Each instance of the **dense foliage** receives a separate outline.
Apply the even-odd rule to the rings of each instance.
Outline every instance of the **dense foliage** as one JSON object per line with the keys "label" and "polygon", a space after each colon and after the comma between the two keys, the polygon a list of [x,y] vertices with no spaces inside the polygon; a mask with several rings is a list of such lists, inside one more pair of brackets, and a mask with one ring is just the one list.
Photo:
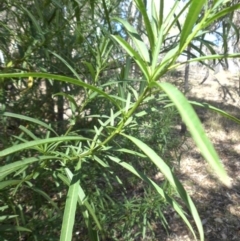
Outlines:
{"label": "dense foliage", "polygon": [[[5,0],[0,3],[0,47],[1,53],[0,106],[1,110],[0,193],[0,239],[5,240],[44,240],[79,240],[136,240],[149,237],[154,240],[159,227],[168,231],[168,221],[164,214],[166,209],[173,208],[186,224],[196,238],[204,239],[202,224],[195,205],[174,173],[174,164],[180,161],[184,137],[176,127],[183,120],[201,152],[225,185],[230,186],[228,177],[193,108],[181,92],[165,80],[180,66],[194,61],[210,67],[209,61],[238,57],[240,54],[231,54],[226,51],[227,36],[238,31],[233,23],[228,25],[224,18],[231,16],[240,7],[240,3],[221,0],[209,1],[202,0],[174,1],[171,10],[165,0],[153,1],[125,1],[113,0],[71,1],[57,0],[11,1]],[[227,30],[221,33],[224,45],[223,54],[216,54],[215,45],[206,39],[207,33],[219,30],[213,27],[223,21]],[[208,107],[240,123],[240,121],[224,112],[210,106]],[[179,62],[179,56],[188,55],[187,61]],[[196,230],[192,225],[187,210],[196,223]]]}

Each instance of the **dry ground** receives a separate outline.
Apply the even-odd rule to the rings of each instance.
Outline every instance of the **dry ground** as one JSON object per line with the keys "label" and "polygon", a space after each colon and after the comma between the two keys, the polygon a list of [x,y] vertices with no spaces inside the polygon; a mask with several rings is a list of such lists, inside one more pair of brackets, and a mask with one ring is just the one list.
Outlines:
{"label": "dry ground", "polygon": [[[197,109],[200,116],[207,134],[213,143],[232,181],[233,187],[229,189],[221,185],[215,177],[213,173],[196,148],[190,137],[187,141],[188,149],[183,157],[181,161],[180,169],[177,171],[179,179],[181,180],[195,202],[199,212],[204,228],[206,241],[229,241],[231,240],[240,241],[240,125],[235,124],[233,121],[226,119],[215,113]],[[204,73],[193,67],[191,71],[189,80],[190,84],[190,91],[187,98],[203,102],[207,102],[228,112],[240,119],[240,100],[237,76],[229,76],[219,72],[216,79],[212,75],[201,85],[199,85],[204,77]],[[158,240],[169,241],[191,241],[195,239],[176,215],[169,217],[170,220],[171,234],[167,237],[160,235]],[[182,86],[183,77],[179,77],[177,83],[178,86]]]}

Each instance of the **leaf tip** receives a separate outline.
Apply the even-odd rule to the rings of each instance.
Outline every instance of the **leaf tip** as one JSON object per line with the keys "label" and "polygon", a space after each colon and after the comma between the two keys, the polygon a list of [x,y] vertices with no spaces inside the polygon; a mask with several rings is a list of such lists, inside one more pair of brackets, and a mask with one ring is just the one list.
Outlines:
{"label": "leaf tip", "polygon": [[232,189],[232,180],[228,177],[230,176],[228,176],[224,177],[224,179],[222,181],[224,185],[230,189],[231,187]]}

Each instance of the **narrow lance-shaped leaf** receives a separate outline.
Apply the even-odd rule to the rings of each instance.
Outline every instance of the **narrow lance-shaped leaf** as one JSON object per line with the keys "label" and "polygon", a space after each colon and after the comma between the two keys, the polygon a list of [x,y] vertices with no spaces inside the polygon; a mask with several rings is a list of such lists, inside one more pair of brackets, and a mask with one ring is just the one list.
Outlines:
{"label": "narrow lance-shaped leaf", "polygon": [[228,14],[238,9],[240,9],[240,3],[238,4],[233,4],[235,5],[222,9],[224,10],[218,11],[216,14],[215,12],[207,19],[202,28],[205,28],[215,21],[222,17],[223,17]]}
{"label": "narrow lance-shaped leaf", "polygon": [[44,127],[47,129],[51,130],[53,132],[57,135],[57,133],[47,124],[37,119],[30,117],[18,114],[8,112],[4,112],[3,115],[4,116],[6,117],[10,117],[19,119],[28,121]]}
{"label": "narrow lance-shaped leaf", "polygon": [[190,7],[189,5],[189,10],[183,27],[180,39],[180,44],[179,48],[181,52],[182,50],[182,48],[191,32],[194,26],[194,25],[199,17],[200,11],[201,13],[202,8],[206,1],[207,0],[192,0],[191,3]]}
{"label": "narrow lance-shaped leaf", "polygon": [[[60,241],[71,241],[72,239],[73,228],[75,219],[76,208],[78,199],[78,195],[79,187],[80,180],[77,174],[76,174],[72,176],[72,172],[67,168],[66,167],[66,172],[68,176],[71,181],[69,189],[67,195],[66,203],[65,206],[63,219],[61,232]],[[77,165],[76,170],[77,171],[80,169],[81,165],[81,161],[80,159]]]}
{"label": "narrow lance-shaped leaf", "polygon": [[[86,207],[86,211],[84,208],[82,211],[82,213],[84,217],[85,221],[88,227],[89,223],[88,220],[90,219],[89,214],[91,215],[97,226],[99,230],[103,230],[103,229],[95,213],[95,212],[88,201],[87,200],[86,196],[83,189],[82,188],[79,183],[78,198],[78,202],[80,206],[84,205]],[[69,186],[70,184],[70,182],[68,178],[62,174],[60,173],[58,173],[58,177],[67,185]],[[68,177],[69,175],[72,179],[72,174],[68,173]]]}
{"label": "narrow lance-shaped leaf", "polygon": [[152,13],[153,17],[155,17],[158,23],[158,29],[163,28],[164,15],[164,0],[160,0],[160,4],[159,2],[158,7],[157,9],[155,4],[157,4],[156,1],[152,1]]}
{"label": "narrow lance-shaped leaf", "polygon": [[21,226],[5,225],[1,225],[0,228],[0,232],[31,232],[33,231],[29,229]]}
{"label": "narrow lance-shaped leaf", "polygon": [[27,130],[29,129],[21,125],[19,127],[20,131],[21,130],[30,137],[35,140],[36,140],[40,139],[38,137],[33,134],[35,133],[33,133],[29,130]]}
{"label": "narrow lance-shaped leaf", "polygon": [[57,211],[61,211],[60,210],[57,205],[47,193],[40,189],[33,186],[34,185],[29,182],[26,183],[28,184],[30,189],[31,189],[37,193],[45,198]]}
{"label": "narrow lance-shaped leaf", "polygon": [[226,58],[235,58],[240,57],[240,53],[235,53],[237,54],[231,54],[221,55],[223,54],[218,55],[214,55],[202,56],[195,58],[193,58],[184,62],[178,63],[174,65],[170,66],[168,70],[174,69],[179,66],[184,64],[194,62],[198,62],[206,60],[210,60]]}
{"label": "narrow lance-shaped leaf", "polygon": [[21,77],[30,77],[28,76],[43,78],[49,79],[53,79],[59,81],[65,82],[71,84],[73,84],[77,86],[81,86],[91,90],[103,96],[116,106],[119,109],[121,109],[111,96],[106,93],[100,89],[96,87],[86,83],[79,79],[76,79],[60,75],[57,75],[45,73],[38,73],[31,72],[27,73],[18,73],[4,74],[0,74],[0,78],[4,78]]}
{"label": "narrow lance-shaped leaf", "polygon": [[16,185],[22,182],[22,180],[9,180],[5,181],[1,181],[0,184],[0,190],[11,185]]}
{"label": "narrow lance-shaped leaf", "polygon": [[172,49],[166,54],[162,60],[160,66],[159,64],[155,70],[154,75],[152,79],[155,81],[156,80],[161,76],[168,71],[168,66],[172,64],[171,63],[174,59],[175,58],[176,58],[178,50],[178,46],[176,46],[176,47]]}
{"label": "narrow lance-shaped leaf", "polygon": [[0,218],[0,222],[4,221],[18,217],[18,215],[1,215]]}
{"label": "narrow lance-shaped leaf", "polygon": [[112,35],[112,38],[116,40],[122,47],[134,60],[137,63],[141,70],[145,76],[147,80],[149,76],[148,70],[145,63],[138,53],[123,39],[119,36],[116,36]]}
{"label": "narrow lance-shaped leaf", "polygon": [[138,52],[143,60],[148,63],[150,63],[150,58],[149,53],[147,47],[143,41],[140,36],[134,28],[126,21],[122,19],[118,18],[113,18],[113,20],[115,20],[123,24],[123,25],[126,29],[128,33],[132,39]]}
{"label": "narrow lance-shaped leaf", "polygon": [[81,62],[87,67],[89,72],[90,72],[92,79],[93,81],[97,80],[94,78],[96,77],[96,73],[91,63],[90,63],[86,61]]}
{"label": "narrow lance-shaped leaf", "polygon": [[66,141],[89,140],[89,139],[79,136],[60,136],[62,137],[57,137],[45,139],[39,140],[30,141],[26,143],[22,143],[8,148],[1,151],[0,152],[0,157],[3,156],[5,156],[19,151],[30,148],[36,146],[48,143],[62,142]]}
{"label": "narrow lance-shaped leaf", "polygon": [[181,115],[183,120],[187,126],[192,136],[200,150],[202,154],[211,166],[214,169],[220,180],[222,182],[229,187],[231,186],[229,178],[224,169],[222,163],[221,163],[217,154],[212,144],[206,135],[200,121],[191,105],[189,104],[187,100],[184,96],[177,88],[172,85],[168,83],[155,83],[155,85],[164,91],[172,101],[175,105]]}
{"label": "narrow lance-shaped leaf", "polygon": [[44,39],[44,35],[40,25],[39,25],[37,20],[30,11],[29,11],[24,7],[21,8],[27,13],[27,14],[31,20],[33,24],[33,25],[37,31],[38,35],[42,38],[43,41]]}
{"label": "narrow lance-shaped leaf", "polygon": [[[193,234],[196,240],[196,236],[194,231],[191,225],[185,215],[183,210],[182,209],[175,200],[170,197],[164,192],[162,188],[160,188],[157,184],[142,173],[140,172],[131,165],[130,164],[120,160],[120,159],[115,157],[109,156],[109,158],[113,161],[117,163],[143,180],[154,187],[161,196],[169,203],[180,216],[182,218]],[[135,138],[131,139],[136,145],[138,145],[138,141],[140,141]],[[130,139],[131,138],[133,137],[125,135],[124,136]],[[146,150],[145,147],[145,146],[143,146],[144,148],[142,149]],[[139,145],[140,149],[141,149],[141,144]],[[198,222],[200,225],[201,228],[201,223]],[[136,144],[135,141],[135,140],[137,140]],[[194,215],[196,216],[197,215],[198,217],[198,214]],[[146,148],[149,149],[149,147]],[[202,231],[200,232],[203,233]],[[200,235],[203,236],[202,234]]]}
{"label": "narrow lance-shaped leaf", "polygon": [[103,7],[105,15],[105,19],[107,20],[108,27],[110,32],[112,33],[112,30],[109,16],[109,12],[107,8],[105,0],[102,0]]}
{"label": "narrow lance-shaped leaf", "polygon": [[49,50],[48,51],[54,55],[64,63],[69,69],[70,71],[71,69],[71,71],[78,80],[82,80],[81,79],[77,72],[76,71],[66,60],[56,53]]}
{"label": "narrow lance-shaped leaf", "polygon": [[147,36],[149,41],[151,50],[153,50],[155,43],[155,38],[153,32],[153,31],[149,17],[147,11],[147,9],[142,0],[135,0],[137,7],[141,13],[142,14],[145,25],[145,28],[147,32]]}
{"label": "narrow lance-shaped leaf", "polygon": [[35,162],[41,162],[43,160],[60,159],[59,157],[45,156],[40,156],[38,157],[32,157],[24,159],[25,160],[16,161],[0,167],[0,180],[4,177],[16,171],[24,166],[29,165]]}
{"label": "narrow lance-shaped leaf", "polygon": [[189,101],[189,103],[191,103],[193,105],[199,106],[205,109],[208,109],[215,112],[220,114],[225,117],[235,122],[240,125],[240,119],[237,118],[222,110],[211,105],[207,103],[201,103],[193,101]]}
{"label": "narrow lance-shaped leaf", "polygon": [[[189,2],[183,7],[177,16],[174,16],[177,9],[180,2],[181,1],[175,1],[174,5],[172,7],[168,13],[164,20],[164,24],[166,28],[166,30],[165,34],[168,34],[170,29],[174,26],[175,22],[179,20],[178,19],[182,16],[183,12],[187,9],[187,7],[189,4]],[[172,22],[173,16],[174,18],[174,19]]]}
{"label": "narrow lance-shaped leaf", "polygon": [[151,64],[152,72],[156,69],[156,68],[158,61],[160,49],[161,49],[163,41],[163,28],[162,26],[158,32],[158,38],[156,40],[156,44],[152,52],[152,66]]}

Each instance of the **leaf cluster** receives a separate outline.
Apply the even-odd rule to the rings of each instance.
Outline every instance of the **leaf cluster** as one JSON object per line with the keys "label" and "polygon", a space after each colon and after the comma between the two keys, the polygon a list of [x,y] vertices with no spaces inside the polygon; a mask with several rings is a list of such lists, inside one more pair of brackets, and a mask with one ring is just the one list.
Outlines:
{"label": "leaf cluster", "polygon": [[[148,12],[145,1],[135,0],[135,8],[141,28],[133,26],[121,12],[128,3],[119,1],[62,1],[48,0],[41,4],[38,0],[30,1],[20,1],[16,0],[11,3],[4,2],[1,12],[0,31],[7,37],[1,38],[0,48],[4,55],[5,62],[1,68],[1,125],[4,126],[13,119],[16,124],[6,126],[3,130],[3,143],[0,153],[0,177],[2,221],[6,224],[1,227],[3,239],[14,240],[11,232],[17,231],[19,240],[38,240],[47,233],[48,240],[71,240],[75,238],[83,240],[106,240],[110,238],[129,240],[140,237],[144,239],[149,235],[154,238],[155,232],[153,223],[159,218],[163,226],[168,229],[167,219],[163,211],[171,206],[183,220],[196,239],[204,240],[203,227],[196,206],[174,172],[172,159],[180,156],[178,151],[183,144],[182,138],[174,128],[182,119],[204,157],[225,185],[231,186],[229,179],[216,152],[204,131],[200,121],[191,104],[205,106],[199,103],[189,102],[183,94],[173,85],[162,80],[166,74],[184,64],[192,62],[200,62],[206,65],[205,61],[238,57],[240,54],[231,54],[226,51],[222,54],[217,54],[212,44],[204,38],[216,22],[231,14],[240,7],[239,3],[229,4],[229,1],[220,0],[210,1],[203,0],[179,1],[174,1],[172,9],[164,16],[168,1],[150,1]],[[177,62],[178,58],[189,51],[188,45],[194,50],[187,61]],[[208,105],[211,110],[218,112],[239,123],[239,119]],[[195,222],[198,234],[192,225],[185,210],[187,209]],[[17,132],[9,133],[9,126],[16,126]],[[171,31],[174,27],[178,29],[176,36],[172,36]],[[162,172],[162,181],[153,177]],[[230,30],[223,33],[225,43]],[[207,55],[203,47],[207,48],[211,54]],[[184,205],[180,204],[179,197]]]}

